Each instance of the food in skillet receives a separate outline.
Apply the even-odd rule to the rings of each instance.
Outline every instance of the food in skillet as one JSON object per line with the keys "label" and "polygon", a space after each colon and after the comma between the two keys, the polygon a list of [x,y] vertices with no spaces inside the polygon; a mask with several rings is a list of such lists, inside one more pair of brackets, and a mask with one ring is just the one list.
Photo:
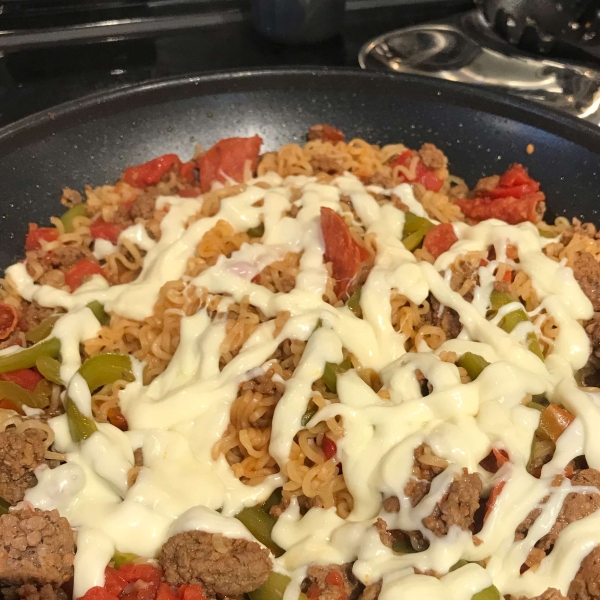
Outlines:
{"label": "food in skillet", "polygon": [[205,600],[248,597],[252,600],[442,599],[600,599],[600,408],[596,377],[600,352],[600,242],[595,226],[561,218],[544,224],[544,193],[521,164],[479,181],[472,191],[449,171],[446,156],[430,143],[415,151],[398,144],[377,147],[356,139],[346,143],[343,134],[329,125],[316,125],[304,147],[291,144],[260,156],[260,137],[225,139],[185,163],[172,153],[125,170],[118,184],[62,193],[67,211],[48,226],[31,224],[25,243],[26,259],[7,268],[0,307],[0,497],[0,584],[5,597],[51,600],[65,595],[92,600]]}

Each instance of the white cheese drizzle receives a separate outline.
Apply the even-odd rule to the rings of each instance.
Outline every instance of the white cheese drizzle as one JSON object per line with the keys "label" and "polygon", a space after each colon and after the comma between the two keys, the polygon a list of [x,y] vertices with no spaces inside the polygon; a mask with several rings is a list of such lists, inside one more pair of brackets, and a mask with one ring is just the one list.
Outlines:
{"label": "white cheese drizzle", "polygon": [[[224,199],[216,216],[189,221],[202,207],[202,199],[159,198],[158,208],[169,206],[156,243],[137,225],[120,234],[147,252],[142,272],[134,283],[110,287],[98,276],[72,294],[34,283],[21,262],[6,270],[24,299],[70,310],[53,329],[63,345],[61,376],[82,412],[90,415],[90,402],[77,379],[80,340],[95,336],[99,325],[84,306],[93,299],[104,303],[106,309],[139,320],[150,315],[162,284],[181,277],[202,236],[223,218],[239,233],[264,222],[263,243],[244,246],[201,273],[191,283],[239,301],[245,296],[269,318],[288,310],[291,317],[276,337],[273,320],[262,323],[233,360],[219,372],[219,347],[225,335],[224,323],[211,320],[204,309],[181,321],[181,342],[167,369],[146,387],[139,376],[119,395],[130,428],[125,433],[106,423],[83,444],[72,444],[64,415],[51,420],[58,450],[66,453],[67,462],[55,469],[38,468],[38,485],[27,492],[27,500],[41,509],[57,508],[79,532],[75,565],[75,597],[103,581],[103,571],[115,549],[154,558],[170,534],[195,529],[251,539],[249,532],[233,517],[242,507],[256,505],[286,481],[280,473],[251,488],[237,480],[223,457],[212,460],[211,449],[225,431],[240,383],[257,375],[283,339],[308,340],[304,354],[274,412],[270,453],[284,466],[312,393],[311,384],[322,375],[326,362],[341,362],[343,347],[356,356],[363,366],[378,370],[391,400],[378,397],[352,369],[338,378],[339,402],[319,410],[308,426],[341,414],[345,433],[337,445],[346,483],[355,501],[349,519],[341,519],[333,509],[312,508],[302,517],[295,500],[278,520],[272,537],[286,552],[275,561],[276,569],[293,577],[285,600],[296,598],[308,564],[354,561],[354,573],[365,585],[383,578],[380,600],[465,599],[494,583],[503,594],[534,596],[553,586],[565,594],[585,555],[600,542],[600,511],[568,526],[539,568],[520,575],[520,568],[533,544],[550,529],[571,486],[568,480],[553,488],[552,482],[572,458],[585,452],[591,467],[600,468],[600,397],[578,389],[572,373],[586,364],[590,352],[588,339],[578,320],[591,318],[593,309],[568,268],[543,255],[544,240],[531,223],[513,226],[492,219],[472,227],[460,222],[454,225],[459,240],[432,265],[419,261],[400,243],[405,215],[391,204],[380,206],[356,177],[347,174],[326,185],[306,177],[281,178],[272,173],[261,179],[274,187],[268,189],[252,184],[239,195]],[[363,226],[378,239],[376,262],[361,291],[362,320],[345,307],[334,308],[321,299],[327,282],[319,217],[321,206],[341,212],[340,195],[348,195]],[[552,354],[544,363],[523,345],[529,324],[507,333],[497,326],[500,317],[516,307],[510,304],[493,321],[485,318],[496,267],[509,243],[519,248],[520,267],[530,276],[543,308],[561,328]],[[480,473],[488,490],[499,477],[507,482],[475,545],[470,534],[455,527],[444,538],[437,538],[421,524],[463,468]],[[440,303],[457,311],[464,329],[459,338],[445,342],[436,352],[405,353],[403,336],[392,327],[390,301],[393,290],[420,304],[431,291]],[[525,469],[540,413],[521,404],[526,395],[544,393],[578,416],[559,441],[554,457],[537,480]],[[414,508],[403,491],[411,475],[414,448],[424,442],[451,465],[433,481],[429,494]],[[484,251],[494,245],[498,258],[479,268],[480,283],[471,304],[451,289],[445,272],[459,255],[469,251]],[[288,252],[301,252],[300,270],[292,293],[273,293],[252,281],[256,273]],[[372,523],[381,515],[391,529],[420,530],[431,546],[419,554],[397,555],[383,545]],[[492,363],[475,382],[461,384],[457,367],[438,358],[440,351],[477,352]],[[510,460],[495,477],[478,467],[493,443],[506,449]],[[514,542],[515,527],[547,496],[542,513],[524,540]],[[415,214],[427,215],[407,184],[392,190]],[[127,474],[136,448],[143,448],[144,463],[134,485],[127,490]],[[398,496],[402,509],[393,515],[382,510],[382,497]],[[474,563],[452,572],[447,570],[461,558],[476,562],[489,558],[486,569]],[[418,368],[434,389],[423,398],[415,373]],[[283,216],[292,206],[292,189],[298,190],[297,217]],[[441,579],[415,574],[414,568],[447,573]]]}

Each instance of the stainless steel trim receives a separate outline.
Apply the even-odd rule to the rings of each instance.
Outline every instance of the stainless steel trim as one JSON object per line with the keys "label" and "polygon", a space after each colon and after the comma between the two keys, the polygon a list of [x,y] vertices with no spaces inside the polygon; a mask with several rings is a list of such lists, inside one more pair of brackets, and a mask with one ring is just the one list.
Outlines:
{"label": "stainless steel trim", "polygon": [[486,86],[505,91],[543,104],[600,125],[600,71],[585,67],[520,54],[508,43],[486,44],[485,36],[473,35],[473,22],[478,27],[486,26],[479,22],[480,16],[476,10],[463,17],[452,21],[430,23],[406,28],[386,33],[372,40],[362,47],[358,57],[361,68],[423,75],[453,81]]}

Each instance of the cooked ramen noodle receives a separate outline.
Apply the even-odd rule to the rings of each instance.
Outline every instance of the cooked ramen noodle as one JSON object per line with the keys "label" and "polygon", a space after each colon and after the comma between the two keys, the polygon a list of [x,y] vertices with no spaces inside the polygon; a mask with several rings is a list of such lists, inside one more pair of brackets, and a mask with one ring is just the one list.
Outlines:
{"label": "cooked ramen noodle", "polygon": [[46,224],[29,224],[24,260],[8,267],[0,287],[0,587],[4,598],[83,598],[87,600],[348,600],[431,599],[476,600],[600,600],[600,378],[600,235],[593,225],[563,218],[544,223],[545,197],[538,183],[520,163],[480,180],[472,189],[449,171],[448,158],[431,143],[414,150],[399,143],[380,146],[346,136],[330,125],[315,125],[305,145],[289,144],[260,156],[261,138],[227,138],[185,163],[172,153],[125,169],[117,184],[62,192],[66,211]]}

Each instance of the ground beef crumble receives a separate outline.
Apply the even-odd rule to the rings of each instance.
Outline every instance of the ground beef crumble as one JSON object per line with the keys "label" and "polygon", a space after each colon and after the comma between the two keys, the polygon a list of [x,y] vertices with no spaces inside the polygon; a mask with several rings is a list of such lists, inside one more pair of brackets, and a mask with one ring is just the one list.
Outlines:
{"label": "ground beef crumble", "polygon": [[23,509],[0,516],[0,586],[29,584],[42,587],[47,584],[57,587],[70,580],[73,576],[74,546],[73,533],[67,520],[59,515],[58,511],[43,511],[36,509]]}
{"label": "ground beef crumble", "polygon": [[435,170],[447,168],[448,160],[444,153],[431,143],[424,143],[418,152],[418,154],[421,160],[426,167]]}
{"label": "ground beef crumble", "polygon": [[423,520],[423,524],[437,536],[441,537],[447,534],[451,526],[456,525],[465,530],[469,530],[474,519],[475,512],[479,508],[482,485],[482,481],[478,474],[465,472],[453,480],[448,492],[436,506],[432,513]]}
{"label": "ground beef crumble", "polygon": [[219,595],[229,597],[235,597],[254,590],[265,583],[272,569],[272,563],[267,550],[255,542],[251,542],[243,539],[232,539],[221,536],[220,542],[228,548],[223,554],[213,543],[215,534],[198,531],[190,531],[172,536],[164,545],[159,561],[166,581],[175,587],[183,584],[200,584],[210,596]]}
{"label": "ground beef crumble", "polygon": [[585,252],[578,255],[575,259],[573,265],[573,273],[582,290],[591,302],[595,312],[600,311],[600,263],[597,262],[590,253]]}
{"label": "ground beef crumble", "polygon": [[26,490],[36,484],[36,480],[33,470],[44,461],[45,448],[44,444],[45,434],[42,430],[33,428],[25,429],[22,433],[18,433],[14,427],[9,427],[0,433],[0,496],[11,504],[15,504],[23,499]]}
{"label": "ground beef crumble", "polygon": [[363,588],[362,584],[356,579],[352,573],[352,563],[346,563],[342,565],[331,564],[326,566],[318,565],[310,566],[307,571],[307,576],[303,582],[302,589],[310,598],[317,598],[320,600],[358,600]]}

